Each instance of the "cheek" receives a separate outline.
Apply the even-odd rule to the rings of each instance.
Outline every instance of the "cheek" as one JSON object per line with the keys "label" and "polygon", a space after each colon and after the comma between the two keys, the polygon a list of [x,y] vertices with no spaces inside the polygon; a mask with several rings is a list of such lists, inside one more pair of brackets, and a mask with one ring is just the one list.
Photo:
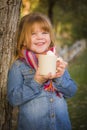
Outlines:
{"label": "cheek", "polygon": [[51,43],[51,42],[50,38],[47,42],[48,44],[49,47]]}
{"label": "cheek", "polygon": [[49,40],[47,40],[50,45],[51,41],[50,37],[49,36],[48,39]]}

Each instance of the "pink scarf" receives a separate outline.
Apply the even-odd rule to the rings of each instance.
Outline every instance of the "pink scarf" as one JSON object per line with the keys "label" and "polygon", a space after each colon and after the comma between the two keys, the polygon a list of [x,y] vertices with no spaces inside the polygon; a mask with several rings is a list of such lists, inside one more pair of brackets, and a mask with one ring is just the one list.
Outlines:
{"label": "pink scarf", "polygon": [[[24,58],[27,64],[32,68],[36,70],[38,67],[38,59],[35,54],[36,53],[31,52],[33,51],[24,50],[24,55],[23,53],[24,57]],[[44,90],[54,92],[55,90],[57,94],[60,98],[60,92],[59,94],[58,90],[56,90],[52,83],[52,80],[48,80],[48,81],[44,83]],[[55,52],[55,48],[53,47],[49,49],[51,50],[49,51]]]}

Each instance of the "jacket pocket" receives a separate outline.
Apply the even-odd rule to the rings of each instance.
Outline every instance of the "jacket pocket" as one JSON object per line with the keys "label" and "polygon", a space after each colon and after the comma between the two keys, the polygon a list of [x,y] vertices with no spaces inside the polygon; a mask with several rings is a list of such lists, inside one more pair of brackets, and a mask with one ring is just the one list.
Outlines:
{"label": "jacket pocket", "polygon": [[25,82],[28,82],[32,77],[33,79],[34,73],[35,75],[35,70],[30,68],[26,69],[23,69],[22,72],[23,78]]}

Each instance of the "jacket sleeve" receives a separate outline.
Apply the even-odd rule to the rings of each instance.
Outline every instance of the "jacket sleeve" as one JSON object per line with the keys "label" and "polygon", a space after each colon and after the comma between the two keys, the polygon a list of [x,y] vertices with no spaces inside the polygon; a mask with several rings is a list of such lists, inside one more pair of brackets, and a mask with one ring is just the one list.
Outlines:
{"label": "jacket sleeve", "polygon": [[56,88],[57,90],[58,88],[58,91],[62,93],[64,97],[68,97],[67,98],[74,96],[74,94],[75,94],[77,90],[77,86],[75,82],[74,82],[70,76],[69,72],[66,70],[65,69],[64,75],[63,73],[62,77],[54,79],[54,82],[53,83]]}
{"label": "jacket sleeve", "polygon": [[41,88],[41,84],[37,83],[33,78],[31,79],[28,85],[25,85],[23,79],[23,77],[19,68],[17,65],[13,65],[13,67],[9,70],[8,75],[7,90],[7,96],[9,101],[11,105],[16,106],[20,105],[32,99],[38,95],[39,94],[40,94],[42,86]]}

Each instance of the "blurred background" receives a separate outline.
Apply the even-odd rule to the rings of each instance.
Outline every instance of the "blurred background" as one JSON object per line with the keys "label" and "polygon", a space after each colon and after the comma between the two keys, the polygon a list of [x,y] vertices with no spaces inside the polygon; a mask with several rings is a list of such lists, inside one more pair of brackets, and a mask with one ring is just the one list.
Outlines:
{"label": "blurred background", "polygon": [[78,87],[78,91],[74,97],[70,99],[67,100],[68,102],[70,116],[72,124],[73,130],[86,130],[87,128],[87,93],[86,95],[87,89],[87,12],[87,1],[85,0],[78,0],[80,1],[72,0],[28,0],[22,0],[21,14],[21,18],[22,17],[26,14],[34,11],[41,12],[47,15],[50,19],[52,23],[56,38],[56,43],[58,54],[62,56],[65,60],[69,62],[68,68],[70,73],[72,77],[76,82]]}
{"label": "blurred background", "polygon": [[[56,39],[55,43],[57,48],[58,55],[62,56],[68,63],[68,68],[72,78],[76,81],[78,88],[78,90],[76,94],[73,98],[69,99],[67,99],[72,126],[72,130],[87,130],[87,83],[87,0],[40,0],[22,0],[22,3],[20,7],[20,19],[25,15],[31,12],[42,12],[42,13],[47,15],[49,18],[52,24]],[[0,116],[1,122],[1,127],[3,123],[6,118],[7,123],[9,122],[8,119],[11,120],[12,125],[9,124],[9,128],[11,128],[11,130],[16,130],[17,120],[17,108],[13,109],[13,110],[10,114],[12,116],[9,116],[8,112],[5,110],[5,118],[2,118],[2,109],[5,109],[3,104],[2,106],[1,103],[1,107],[0,111],[1,111]],[[7,107],[7,102],[5,106],[10,112],[12,109],[12,108]],[[8,5],[12,4],[12,0],[8,0]],[[7,119],[6,115],[7,116],[8,114],[9,118]],[[16,3],[16,1],[14,4],[15,8]],[[10,130],[6,128],[7,129],[2,129],[5,130]],[[9,17],[12,18],[11,21],[13,18],[13,17]],[[11,56],[11,54],[9,51],[8,54],[9,52]],[[1,89],[0,89],[1,91],[3,90]],[[1,32],[0,35],[1,37]],[[2,101],[2,96],[1,99]]]}

